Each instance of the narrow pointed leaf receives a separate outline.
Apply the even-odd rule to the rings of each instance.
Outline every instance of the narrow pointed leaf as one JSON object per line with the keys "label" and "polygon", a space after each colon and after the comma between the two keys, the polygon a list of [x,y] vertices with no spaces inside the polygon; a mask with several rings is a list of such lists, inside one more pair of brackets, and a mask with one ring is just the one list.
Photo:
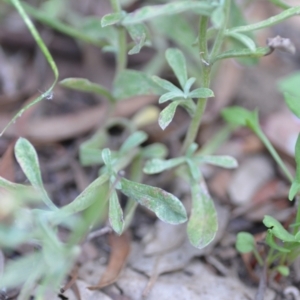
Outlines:
{"label": "narrow pointed leaf", "polygon": [[164,144],[158,143],[153,143],[153,144],[146,146],[142,151],[142,157],[145,158],[165,158],[168,154],[168,149]]}
{"label": "narrow pointed leaf", "polygon": [[113,229],[117,234],[121,235],[123,230],[124,224],[123,216],[123,212],[119,202],[118,196],[116,191],[114,190],[111,195],[110,199],[109,200],[109,217],[110,223]]}
{"label": "narrow pointed leaf", "polygon": [[166,51],[166,58],[169,64],[177,78],[180,84],[183,90],[188,79],[187,75],[187,71],[185,58],[183,54],[179,49],[171,48]]}
{"label": "narrow pointed leaf", "polygon": [[192,209],[190,217],[188,223],[187,227],[187,231],[188,237],[192,245],[199,249],[203,248],[209,244],[214,238],[216,234],[218,227],[217,214],[212,199],[199,183],[196,182],[192,184]]}
{"label": "narrow pointed leaf", "polygon": [[90,82],[89,80],[82,78],[68,78],[61,81],[60,82],[61,86],[80,91],[86,92],[90,92],[101,95],[105,97],[112,102],[116,101],[115,100],[114,98],[108,90],[102,86],[98,84]]}
{"label": "narrow pointed leaf", "polygon": [[236,125],[243,126],[247,126],[249,122],[255,122],[256,118],[254,112],[252,112],[248,110],[238,106],[234,106],[223,109],[222,113],[221,113],[226,122]]}
{"label": "narrow pointed leaf", "polygon": [[198,165],[194,163],[195,162],[191,159],[186,159],[187,164],[189,168],[191,175],[194,180],[195,181],[199,181],[201,177],[201,175]]}
{"label": "narrow pointed leaf", "polygon": [[159,219],[167,223],[172,224],[179,224],[185,222],[187,219],[186,211],[183,205],[178,198],[171,194],[159,188],[146,185],[130,181],[123,178],[121,180],[122,190],[121,188],[122,193],[138,202],[140,204],[146,207],[155,213]]}
{"label": "narrow pointed leaf", "polygon": [[207,88],[200,88],[196,89],[189,93],[188,96],[190,98],[207,98],[214,97],[214,95],[213,91]]}
{"label": "narrow pointed leaf", "polygon": [[264,225],[268,228],[271,233],[279,239],[283,241],[284,242],[294,242],[296,241],[295,237],[286,230],[281,224],[281,223],[277,221],[277,220],[270,216],[266,215],[263,220]]}
{"label": "narrow pointed leaf", "polygon": [[99,177],[94,181],[78,196],[69,204],[65,206],[61,209],[62,214],[65,216],[74,214],[84,210],[94,203],[96,201],[105,201],[105,195],[99,194],[99,189],[104,183],[108,181],[109,177],[108,173],[103,175]]}
{"label": "narrow pointed leaf", "polygon": [[195,83],[196,79],[197,78],[192,77],[188,79],[184,87],[184,94],[188,95],[189,92],[193,84]]}
{"label": "narrow pointed leaf", "polygon": [[180,104],[180,101],[175,101],[170,104],[163,110],[161,112],[159,116],[159,120],[158,121],[159,125],[162,129],[163,130],[170,124],[175,114],[177,106]]}
{"label": "narrow pointed leaf", "polygon": [[227,35],[233,38],[238,41],[244,45],[252,51],[254,52],[256,48],[255,42],[249,37],[246,35],[239,33],[231,33]]}
{"label": "narrow pointed leaf", "polygon": [[296,142],[295,149],[296,170],[296,175],[290,188],[289,195],[289,200],[293,200],[294,198],[300,190],[300,134],[299,134]]}
{"label": "narrow pointed leaf", "polygon": [[238,163],[236,159],[230,156],[226,156],[208,155],[198,155],[200,156],[196,156],[195,159],[197,162],[198,163],[205,163],[221,167],[226,168],[236,168],[238,165]]}
{"label": "narrow pointed leaf", "polygon": [[182,96],[182,92],[181,90],[179,94],[179,92],[169,92],[164,94],[160,97],[158,102],[161,104],[172,99],[178,98],[182,98],[183,94]]}
{"label": "narrow pointed leaf", "polygon": [[291,94],[286,92],[285,94],[284,92],[284,97],[286,104],[293,114],[299,118],[300,118],[300,103],[299,98]]}
{"label": "narrow pointed leaf", "polygon": [[198,14],[203,15],[209,16],[213,10],[214,6],[208,3],[196,1],[177,1],[179,2],[174,2],[161,5],[157,5],[145,6],[139,9],[138,9],[131,13],[126,15],[122,22],[123,25],[141,23],[145,21],[150,20],[156,17],[163,16],[179,14],[179,13],[191,10],[193,12]]}
{"label": "narrow pointed leaf", "polygon": [[120,153],[125,153],[136,147],[140,145],[147,140],[148,136],[145,132],[141,131],[136,131],[136,132],[129,136],[122,145],[120,149]]}
{"label": "narrow pointed leaf", "polygon": [[105,26],[113,25],[118,23],[124,18],[125,14],[124,12],[119,12],[121,13],[114,13],[108,14],[102,17],[101,22],[102,27],[107,27]]}
{"label": "narrow pointed leaf", "polygon": [[184,96],[183,92],[177,87],[172,83],[157,76],[152,76],[153,81],[164,89],[174,93],[182,94],[180,95]]}
{"label": "narrow pointed leaf", "polygon": [[128,31],[128,32],[135,44],[135,46],[127,53],[130,55],[136,54],[140,52],[141,48],[145,45],[147,38],[147,34],[148,34],[146,26],[143,24],[136,24],[127,26],[126,27]]}
{"label": "narrow pointed leaf", "polygon": [[106,166],[109,167],[111,166],[112,162],[111,154],[110,149],[106,148],[104,149],[103,149],[101,154],[102,158],[103,161]]}
{"label": "narrow pointed leaf", "polygon": [[32,145],[28,140],[23,138],[19,138],[15,146],[15,154],[16,158],[24,173],[34,188],[40,192],[42,196],[44,202],[48,207],[52,209],[57,210],[57,208],[51,200],[48,195],[43,185],[38,158],[37,154],[34,147]]}
{"label": "narrow pointed leaf", "polygon": [[153,81],[151,77],[144,73],[139,71],[133,70],[124,70],[118,74],[114,83],[113,93],[116,98],[122,100],[120,99],[125,99],[131,97],[141,95],[160,95],[165,92],[162,88]]}
{"label": "narrow pointed leaf", "polygon": [[185,162],[185,158],[183,157],[177,157],[179,158],[175,158],[167,160],[166,160],[155,158],[151,160],[147,161],[143,170],[146,174],[156,174],[169,169],[176,167],[181,164]]}

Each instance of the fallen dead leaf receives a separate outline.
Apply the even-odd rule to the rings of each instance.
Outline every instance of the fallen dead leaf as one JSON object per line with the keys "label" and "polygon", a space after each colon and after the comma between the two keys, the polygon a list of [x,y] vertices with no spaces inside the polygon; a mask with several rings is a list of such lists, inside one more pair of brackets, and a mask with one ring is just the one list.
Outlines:
{"label": "fallen dead leaf", "polygon": [[[38,142],[51,142],[60,141],[76,137],[81,134],[85,133],[101,124],[107,117],[107,106],[102,104],[84,110],[80,112],[52,117],[44,117],[37,119],[32,119],[22,126],[22,136],[26,137]],[[156,101],[157,96],[141,96],[139,97],[131,98],[117,103],[113,117],[128,117],[143,107]],[[20,128],[18,131],[18,119],[16,123],[9,127],[5,133],[6,136],[15,137],[20,136]],[[0,128],[4,128],[8,124],[12,117],[13,116],[1,115],[0,118]],[[36,105],[41,105],[41,102]]]}
{"label": "fallen dead leaf", "polygon": [[15,142],[12,142],[8,147],[2,157],[0,163],[0,176],[10,181],[14,182],[15,178],[14,165],[14,146]]}
{"label": "fallen dead leaf", "polygon": [[110,256],[107,268],[101,278],[99,282],[96,286],[90,286],[89,289],[92,290],[97,290],[102,288],[115,282],[117,279],[127,260],[127,258],[130,252],[130,240],[129,233],[125,232],[120,237],[115,234],[111,233],[109,236],[109,243],[111,247],[111,256]]}

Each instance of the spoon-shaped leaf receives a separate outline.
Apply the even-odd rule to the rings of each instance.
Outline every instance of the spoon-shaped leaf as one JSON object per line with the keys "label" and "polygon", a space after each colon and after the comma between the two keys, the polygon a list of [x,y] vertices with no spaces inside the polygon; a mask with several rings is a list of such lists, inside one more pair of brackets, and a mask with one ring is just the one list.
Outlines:
{"label": "spoon-shaped leaf", "polygon": [[159,188],[146,185],[130,181],[122,177],[121,182],[122,187],[121,188],[122,193],[138,202],[139,204],[143,205],[152,211],[156,214],[158,218],[167,223],[172,224],[179,224],[185,222],[187,219],[186,211],[183,205],[178,198],[171,194]]}
{"label": "spoon-shaped leaf", "polygon": [[171,122],[172,121],[176,111],[177,106],[179,105],[181,101],[179,100],[180,101],[175,101],[171,103],[164,109],[160,112],[158,123],[162,130],[164,130]]}
{"label": "spoon-shaped leaf", "polygon": [[26,176],[34,188],[40,192],[43,200],[46,205],[50,208],[54,210],[58,209],[51,200],[48,195],[43,185],[38,158],[37,154],[33,146],[27,139],[23,138],[19,138],[15,146],[15,155],[18,162]]}
{"label": "spoon-shaped leaf", "polygon": [[177,78],[183,90],[184,88],[186,83],[188,79],[187,77],[187,73],[186,62],[183,53],[178,49],[173,48],[169,48],[166,52],[166,58],[169,64]]}
{"label": "spoon-shaped leaf", "polygon": [[236,249],[241,253],[247,253],[252,252],[255,248],[255,241],[253,235],[247,232],[240,232],[237,234],[236,243]]}
{"label": "spoon-shaped leaf", "polygon": [[198,182],[194,182],[192,185],[192,209],[190,217],[188,222],[187,229],[188,236],[190,241],[192,245],[199,249],[203,248],[209,244],[214,238],[216,234],[218,228],[218,224],[217,215],[213,202],[210,196]]}
{"label": "spoon-shaped leaf", "polygon": [[236,159],[230,156],[226,156],[210,155],[198,155],[193,159],[199,163],[205,163],[221,167],[226,168],[236,168],[238,165],[238,163]]}
{"label": "spoon-shaped leaf", "polygon": [[165,170],[173,168],[185,162],[185,158],[183,157],[177,157],[179,158],[168,159],[170,160],[157,159],[155,158],[151,160],[147,161],[147,162],[143,170],[146,174],[156,174],[161,172]]}
{"label": "spoon-shaped leaf", "polygon": [[190,98],[205,98],[214,97],[214,95],[213,91],[207,88],[200,88],[196,89],[189,93],[188,96]]}

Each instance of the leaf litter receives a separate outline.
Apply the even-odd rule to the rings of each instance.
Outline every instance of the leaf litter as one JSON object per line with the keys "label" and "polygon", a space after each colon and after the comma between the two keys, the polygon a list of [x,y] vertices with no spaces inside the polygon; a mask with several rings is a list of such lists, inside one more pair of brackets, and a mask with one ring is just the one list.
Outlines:
{"label": "leaf litter", "polygon": [[[236,234],[227,230],[234,221],[240,227],[241,216],[249,222],[249,230],[256,230],[256,223],[260,218],[258,214],[270,214],[284,221],[288,219],[292,211],[284,196],[286,186],[278,172],[266,157],[263,147],[257,141],[247,148],[247,135],[242,132],[232,137],[228,143],[233,143],[232,147],[223,148],[227,154],[237,154],[240,161],[240,169],[236,171],[228,171],[224,177],[219,176],[220,169],[214,168],[211,176],[216,177],[214,185],[208,177],[208,185],[217,203],[220,224],[215,242],[202,250],[194,249],[185,238],[185,225],[173,226],[166,225],[160,221],[153,222],[152,217],[142,210],[138,212],[138,220],[131,230],[134,238],[130,240],[126,234],[119,237],[110,234],[107,243],[106,236],[99,237],[91,242],[93,250],[81,263],[78,270],[78,278],[74,277],[74,283],[77,287],[79,294],[68,288],[63,295],[69,299],[91,299],[117,299],[122,297],[134,300],[146,295],[148,299],[218,299],[222,294],[225,299],[253,299],[256,290],[247,287],[245,277],[249,276],[239,262],[232,243],[225,247],[224,242],[228,234]],[[58,90],[54,92],[53,100],[48,103],[49,111],[43,110],[43,102],[17,120],[4,137],[8,145],[20,134],[34,141],[41,156],[41,171],[47,187],[56,187],[51,191],[57,204],[65,203],[79,193],[97,175],[94,169],[81,169],[82,174],[78,176],[78,166],[73,161],[51,171],[47,168],[47,161],[54,161],[61,157],[63,153],[73,155],[78,152],[78,145],[104,123],[107,111],[107,107],[101,99],[90,103],[87,96],[80,94],[79,101],[72,103],[71,96]],[[272,66],[266,65],[269,78],[255,77],[254,72],[245,76],[246,69],[235,61],[221,67],[226,76],[216,79],[216,99],[206,117],[205,127],[213,127],[217,125],[219,112],[223,106],[235,102],[244,102],[252,108],[257,98],[264,117],[262,121],[263,129],[275,146],[287,155],[287,160],[294,155],[294,146],[299,129],[299,120],[288,113],[271,96],[267,87],[274,86],[278,76],[294,68],[290,66],[288,70],[283,70],[281,55],[277,54]],[[6,47],[0,59],[10,71],[2,75],[0,128],[4,127],[11,118],[12,112],[23,106],[30,95],[36,93],[38,87],[31,82],[39,82],[37,72],[32,72],[30,77],[26,75],[27,68],[16,67],[13,51],[9,50],[8,44],[15,49],[20,49],[16,44],[20,31],[16,31],[11,40],[6,39]],[[64,66],[64,72],[71,73],[75,64],[79,76],[93,78],[96,74],[86,74],[87,67],[77,57],[91,52],[86,46],[74,52],[68,41],[69,59],[58,47],[55,53],[58,59],[70,60]],[[142,108],[157,102],[157,97],[138,96],[117,104],[116,117],[130,117]],[[25,178],[18,170],[14,170],[11,146],[7,151],[1,146],[0,174],[11,181],[24,182]],[[28,54],[35,56],[33,42],[27,48],[25,40],[20,39],[21,49],[20,55],[22,61],[27,59]],[[162,134],[156,126],[152,139],[168,140],[170,132]],[[258,170],[261,177],[257,178],[251,174],[251,168],[256,163],[253,154],[259,155]],[[142,223],[148,234],[144,239],[137,238],[138,221]],[[110,70],[114,68],[108,54],[97,53],[105,62]],[[219,261],[228,268],[221,277],[217,266]],[[236,174],[245,168],[245,174],[240,183],[236,183]],[[175,118],[179,124],[186,122],[184,115],[180,111]],[[259,13],[272,14],[264,4],[255,4],[263,8]],[[232,254],[225,258],[219,253],[230,248]],[[62,111],[59,116],[50,112],[57,109],[58,103],[64,103],[58,109]],[[179,139],[180,132],[172,130],[172,140]],[[20,255],[33,250],[29,247],[17,250]],[[285,288],[284,293],[297,295],[297,290]],[[274,299],[274,291],[269,291],[264,299]],[[237,193],[232,186],[239,187],[239,195],[243,193],[243,199],[236,197]],[[139,60],[145,63],[149,56],[141,54]],[[53,44],[61,41],[57,35],[53,34]],[[0,258],[0,270],[3,263],[3,257],[10,256],[5,252]],[[112,84],[112,75],[105,77],[107,84]],[[59,298],[56,294],[50,292],[49,299]],[[232,79],[229,85],[225,79],[228,75]],[[28,64],[32,70],[34,63],[29,60]],[[46,72],[45,76],[50,82],[50,74]],[[198,139],[203,140],[204,129]],[[150,126],[146,125],[145,130],[151,131]],[[241,280],[237,274],[243,272]],[[255,84],[251,86],[252,78]],[[251,4],[249,10],[251,15]]]}

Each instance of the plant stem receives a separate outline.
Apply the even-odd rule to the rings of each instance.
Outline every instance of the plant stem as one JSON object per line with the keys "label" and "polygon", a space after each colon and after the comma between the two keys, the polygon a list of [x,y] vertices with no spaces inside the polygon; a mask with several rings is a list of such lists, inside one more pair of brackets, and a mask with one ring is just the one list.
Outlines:
{"label": "plant stem", "polygon": [[265,20],[254,24],[237,27],[236,27],[232,29],[228,29],[226,30],[226,34],[231,33],[237,33],[253,31],[272,26],[277,24],[295,15],[296,15],[300,14],[300,6],[296,6],[298,7],[294,7],[287,9],[281,13]]}
{"label": "plant stem", "polygon": [[[200,54],[202,58],[203,65],[202,74],[202,87],[209,88],[210,84],[210,77],[211,67],[208,62],[207,36],[208,17],[203,16],[200,18],[199,31],[199,46]],[[195,112],[190,125],[181,150],[182,155],[186,151],[190,144],[193,143],[196,137],[206,105],[207,99],[205,98],[199,98],[198,101]]]}
{"label": "plant stem", "polygon": [[273,158],[280,167],[288,179],[292,184],[293,180],[293,177],[280,157],[273,146],[265,135],[261,130],[255,130],[255,132],[257,135],[261,140],[270,153]]}
{"label": "plant stem", "polygon": [[[126,68],[127,64],[127,48],[126,31],[124,27],[122,26],[117,26],[118,32],[118,46],[117,59],[116,57],[117,63],[117,74]],[[120,6],[119,0],[110,0],[112,8],[115,14],[116,13],[121,13],[122,11],[121,4]]]}

